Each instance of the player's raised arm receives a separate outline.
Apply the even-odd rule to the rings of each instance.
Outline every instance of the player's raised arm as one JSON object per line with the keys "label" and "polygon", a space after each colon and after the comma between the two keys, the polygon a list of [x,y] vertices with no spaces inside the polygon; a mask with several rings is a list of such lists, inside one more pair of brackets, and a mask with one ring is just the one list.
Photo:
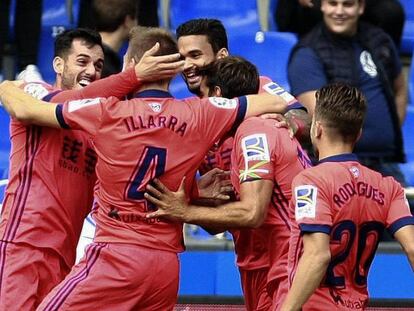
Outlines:
{"label": "player's raised arm", "polygon": [[9,81],[5,81],[0,84],[0,100],[7,111],[13,118],[25,123],[31,123],[43,126],[56,127],[60,127],[55,114],[56,104],[49,103],[36,99],[29,95]]}

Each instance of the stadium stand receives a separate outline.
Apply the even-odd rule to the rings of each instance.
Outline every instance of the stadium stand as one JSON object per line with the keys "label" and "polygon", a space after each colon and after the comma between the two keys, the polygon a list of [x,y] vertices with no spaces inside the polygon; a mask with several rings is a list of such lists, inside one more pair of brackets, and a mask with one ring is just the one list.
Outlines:
{"label": "stadium stand", "polygon": [[9,126],[10,120],[9,116],[2,106],[1,108],[0,106],[0,133],[1,131],[0,140],[0,179],[2,178],[6,178],[7,176],[7,172],[9,164],[10,143],[9,136]]}
{"label": "stadium stand", "polygon": [[242,33],[234,34],[229,36],[229,47],[231,55],[236,55],[244,57],[256,65],[261,75],[267,76],[287,90],[289,90],[289,86],[287,76],[287,64],[289,57],[290,51],[297,41],[297,37],[293,33],[267,31],[269,32],[262,32],[260,31],[254,34],[248,33]]}
{"label": "stadium stand", "polygon": [[411,54],[414,49],[414,4],[412,0],[400,0],[400,1],[404,8],[405,12],[406,18],[403,30],[401,45],[400,49],[403,53],[407,54]]}
{"label": "stadium stand", "polygon": [[38,65],[45,81],[50,83],[55,80],[55,74],[52,67],[53,54],[54,38],[65,29],[72,28],[76,25],[76,15],[72,14],[77,11],[77,7],[79,4],[79,0],[67,1],[44,0],[43,3],[42,26],[41,36],[39,48]]}

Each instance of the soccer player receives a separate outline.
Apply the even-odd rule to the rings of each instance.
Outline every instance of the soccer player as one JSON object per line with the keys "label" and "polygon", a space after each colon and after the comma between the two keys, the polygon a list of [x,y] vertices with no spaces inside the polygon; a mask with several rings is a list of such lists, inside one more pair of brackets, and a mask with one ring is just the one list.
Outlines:
{"label": "soccer player", "polygon": [[[84,310],[90,308],[102,310],[172,310],[176,301],[178,286],[178,263],[177,252],[183,251],[182,222],[172,222],[159,219],[146,219],[146,215],[153,207],[144,197],[145,186],[155,177],[159,177],[170,187],[177,189],[183,176],[187,176],[186,189],[191,188],[196,170],[210,146],[227,132],[236,127],[244,118],[268,112],[285,112],[287,105],[281,97],[267,94],[242,97],[230,100],[216,97],[203,99],[195,98],[176,100],[167,92],[170,79],[166,78],[143,85],[134,99],[123,101],[113,98],[107,100],[101,99],[68,102],[62,105],[50,104],[29,97],[11,84],[4,81],[0,86],[0,98],[11,115],[17,119],[42,125],[83,130],[90,135],[98,157],[96,169],[99,186],[96,190],[95,197],[98,207],[96,216],[97,230],[94,242],[88,247],[85,257],[74,267],[64,281],[54,288],[41,304],[38,310]],[[169,32],[160,28],[147,29],[133,28],[126,58],[127,67],[133,66],[147,48],[159,42],[161,55],[177,53],[177,45]]]}
{"label": "soccer player", "polygon": [[[161,208],[147,217],[168,217],[185,222],[214,228],[218,226],[224,229],[247,228],[232,231],[245,300],[246,310],[272,310],[272,304],[278,305],[287,289],[287,261],[290,232],[288,213],[288,203],[291,197],[291,184],[294,176],[310,165],[310,161],[296,139],[291,139],[288,130],[284,128],[277,128],[275,120],[253,117],[242,122],[234,136],[231,155],[231,177],[233,186],[236,190],[239,201],[211,208],[194,205],[188,205],[185,196],[180,196],[181,200],[176,201],[173,194],[159,183],[158,185],[165,190],[160,192],[148,185],[149,191],[153,191],[154,197],[146,197]],[[228,57],[215,61],[210,73],[206,72],[206,85],[209,90],[209,95],[222,96],[231,98],[238,94],[256,93],[259,88],[259,76],[254,65],[238,57]],[[172,201],[168,202],[169,197]]]}
{"label": "soccer player", "polygon": [[383,177],[378,173],[360,164],[352,151],[356,142],[360,136],[366,108],[366,100],[356,88],[338,84],[326,86],[317,91],[315,112],[312,119],[311,136],[314,147],[319,155],[319,165],[301,172],[293,181],[293,195],[291,212],[292,232],[289,250],[289,276],[291,286],[281,310],[338,310],[365,309],[368,301],[367,282],[368,272],[384,227],[388,230],[402,246],[414,270],[414,219],[410,212],[403,188],[391,177]]}
{"label": "soccer player", "polygon": [[[187,21],[177,27],[176,32],[179,51],[185,61],[183,77],[190,92],[200,97],[207,96],[209,91],[205,84],[203,68],[214,61],[229,56],[227,33],[221,21],[214,19],[210,19],[200,18]],[[288,103],[290,107],[288,112],[285,116],[287,122],[291,128],[293,128],[296,136],[301,139],[306,140],[308,136],[310,120],[304,108],[299,104],[295,98],[275,83],[268,84],[272,81],[268,77],[260,76],[261,87],[269,92],[277,94],[283,97]],[[226,152],[222,147],[222,153]]]}
{"label": "soccer player", "polygon": [[[30,125],[11,119],[11,135],[10,180],[6,190],[0,226],[0,310],[32,310],[39,304],[49,291],[63,279],[74,263],[76,246],[84,219],[92,205],[93,189],[96,180],[95,171],[96,155],[87,135],[79,131],[66,131]],[[139,84],[136,74],[142,79],[152,78],[147,75],[156,76],[153,67],[159,69],[158,59],[149,54],[145,64],[141,63],[125,73],[92,83],[100,78],[103,61],[102,43],[99,34],[93,31],[81,29],[67,31],[57,36],[55,44],[55,57],[53,63],[56,74],[56,83],[53,87],[44,83],[27,83],[22,85],[23,90],[36,97],[51,101],[115,95],[119,97],[133,91]],[[151,53],[156,54],[156,46]]]}

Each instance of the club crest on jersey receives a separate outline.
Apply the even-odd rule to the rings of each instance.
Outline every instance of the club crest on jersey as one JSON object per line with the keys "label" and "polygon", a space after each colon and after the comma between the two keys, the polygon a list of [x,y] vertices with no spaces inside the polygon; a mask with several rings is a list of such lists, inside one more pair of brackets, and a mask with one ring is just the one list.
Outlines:
{"label": "club crest on jersey", "polygon": [[210,103],[219,108],[229,109],[233,109],[237,107],[238,101],[237,99],[230,99],[219,97],[210,97],[209,99]]}
{"label": "club crest on jersey", "polygon": [[360,172],[358,168],[354,166],[352,166],[349,170],[354,177],[354,178],[358,178],[360,174]]}
{"label": "club crest on jersey", "polygon": [[43,99],[49,93],[47,89],[41,84],[37,83],[30,83],[26,85],[25,85],[24,89],[23,89],[25,93],[29,94],[33,97],[39,99]]}
{"label": "club crest on jersey", "polygon": [[101,98],[94,98],[92,99],[88,99],[76,100],[68,102],[68,110],[69,112],[73,112],[82,108],[86,108],[85,107],[97,104],[100,102]]}
{"label": "club crest on jersey", "polygon": [[315,218],[316,214],[316,206],[317,190],[318,190],[315,186],[309,185],[303,185],[295,187],[295,216],[296,220],[304,218]]}
{"label": "club crest on jersey", "polygon": [[246,162],[253,161],[270,161],[269,147],[268,146],[267,139],[265,134],[255,134],[243,138],[241,143],[243,152],[243,155]]}
{"label": "club crest on jersey", "polygon": [[155,112],[160,112],[162,107],[163,106],[159,103],[150,103],[148,104],[151,109]]}

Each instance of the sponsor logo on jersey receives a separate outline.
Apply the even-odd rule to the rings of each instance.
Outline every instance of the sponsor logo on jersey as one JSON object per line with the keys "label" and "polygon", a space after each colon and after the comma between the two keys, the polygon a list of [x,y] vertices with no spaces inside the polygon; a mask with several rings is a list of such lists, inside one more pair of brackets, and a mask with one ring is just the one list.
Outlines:
{"label": "sponsor logo on jersey", "polygon": [[[256,134],[247,136],[242,139],[241,144],[243,152],[243,156],[245,161],[245,170],[240,170],[239,174],[240,182],[253,179],[261,179],[260,174],[267,174],[270,172],[268,170],[261,167],[267,164],[270,160],[270,156],[269,149],[266,136],[265,134]],[[249,163],[254,161],[254,164]]]}
{"label": "sponsor logo on jersey", "polygon": [[304,218],[315,218],[316,214],[316,206],[317,190],[318,190],[315,186],[309,185],[296,186],[294,191],[295,195],[295,216],[296,220]]}
{"label": "sponsor logo on jersey", "polygon": [[230,109],[234,109],[236,108],[238,104],[238,100],[236,99],[230,99],[219,97],[210,97],[209,99],[210,103],[219,108]]}
{"label": "sponsor logo on jersey", "polygon": [[26,93],[31,95],[33,97],[39,99],[43,99],[47,94],[48,96],[49,92],[42,84],[36,83],[30,83],[26,85],[25,85],[24,89],[23,89]]}
{"label": "sponsor logo on jersey", "polygon": [[155,112],[160,112],[162,108],[162,105],[159,103],[150,103],[148,104],[151,109]]}
{"label": "sponsor logo on jersey", "polygon": [[246,162],[253,161],[270,161],[269,146],[268,148],[267,138],[265,134],[253,134],[255,135],[250,135],[243,138],[241,143],[243,152],[243,155]]}
{"label": "sponsor logo on jersey", "polygon": [[76,100],[68,102],[68,110],[69,112],[73,112],[82,108],[98,104],[100,102],[101,98],[95,98],[93,99],[88,99]]}

